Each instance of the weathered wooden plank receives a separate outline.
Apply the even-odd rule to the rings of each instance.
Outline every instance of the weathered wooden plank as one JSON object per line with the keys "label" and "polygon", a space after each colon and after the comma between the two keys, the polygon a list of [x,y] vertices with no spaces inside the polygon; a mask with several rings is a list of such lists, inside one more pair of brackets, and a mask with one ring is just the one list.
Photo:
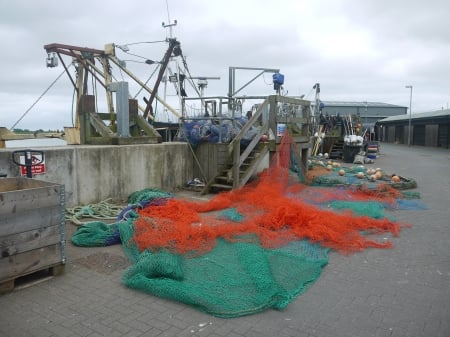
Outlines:
{"label": "weathered wooden plank", "polygon": [[15,234],[8,235],[0,237],[0,258],[6,258],[10,256],[20,254],[35,249],[59,243],[61,240],[61,228],[59,224],[54,226],[44,227],[33,230]]}
{"label": "weathered wooden plank", "polygon": [[156,139],[157,143],[158,143],[162,142],[162,138],[160,134],[149,124],[148,124],[146,120],[143,116],[139,115],[136,115],[136,122],[139,127],[143,130],[146,135],[152,137],[156,137]]}
{"label": "weathered wooden plank", "polygon": [[103,123],[102,119],[99,117],[97,113],[92,112],[89,114],[90,119],[89,119],[91,124],[99,134],[103,137],[113,137],[114,135],[113,131],[107,126]]}
{"label": "weathered wooden plank", "polygon": [[17,214],[23,211],[32,209],[43,208],[55,205],[60,205],[61,193],[61,185],[53,185],[53,186],[42,188],[31,188],[12,191],[4,193],[0,193],[0,217],[6,216],[13,213]]}
{"label": "weathered wooden plank", "polygon": [[56,264],[62,261],[61,250],[61,244],[55,244],[26,252],[4,258],[0,258],[0,282],[13,278],[15,278],[32,273],[32,272],[43,269]]}
{"label": "weathered wooden plank", "polygon": [[19,212],[13,212],[2,214],[0,218],[0,238],[7,235],[25,232],[43,227],[47,227],[61,224],[61,207],[59,204],[35,209],[23,210]]}

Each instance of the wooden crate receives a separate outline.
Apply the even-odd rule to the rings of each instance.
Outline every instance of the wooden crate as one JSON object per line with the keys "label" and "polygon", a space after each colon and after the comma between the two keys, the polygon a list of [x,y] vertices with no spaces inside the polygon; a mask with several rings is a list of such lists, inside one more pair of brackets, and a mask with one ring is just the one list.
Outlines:
{"label": "wooden crate", "polygon": [[50,268],[52,274],[58,274],[63,271],[66,259],[65,246],[65,194],[64,185],[52,183],[22,177],[20,178],[6,178],[0,179],[0,293],[14,288],[14,282],[17,278]]}

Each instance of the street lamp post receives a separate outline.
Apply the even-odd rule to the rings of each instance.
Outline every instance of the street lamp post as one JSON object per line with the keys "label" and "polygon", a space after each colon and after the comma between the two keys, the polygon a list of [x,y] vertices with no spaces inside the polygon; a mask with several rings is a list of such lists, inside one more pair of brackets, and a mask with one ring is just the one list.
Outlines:
{"label": "street lamp post", "polygon": [[411,144],[411,115],[412,95],[412,91],[413,87],[412,85],[408,85],[404,87],[410,89],[410,98],[409,111],[409,115],[408,132],[408,146],[412,145]]}

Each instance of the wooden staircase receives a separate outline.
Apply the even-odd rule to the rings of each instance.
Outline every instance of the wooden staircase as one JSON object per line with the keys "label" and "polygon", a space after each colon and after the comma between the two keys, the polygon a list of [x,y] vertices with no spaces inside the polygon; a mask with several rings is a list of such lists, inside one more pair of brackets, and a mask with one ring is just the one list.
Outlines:
{"label": "wooden staircase", "polygon": [[[242,186],[246,184],[252,177],[256,172],[261,162],[265,156],[269,151],[269,147],[268,143],[259,143],[251,152],[249,156],[245,160],[240,167],[239,171],[238,182],[237,181],[238,186]],[[228,167],[224,169],[210,182],[209,186],[209,190],[213,192],[218,192],[226,190],[232,190],[234,187],[233,169],[233,165],[229,165]]]}
{"label": "wooden staircase", "polygon": [[267,98],[261,105],[228,146],[227,153],[227,163],[224,170],[222,170],[205,184],[202,194],[206,194],[212,190],[219,191],[237,189],[244,186],[256,172],[260,163],[264,157],[269,151],[269,142],[260,144],[260,140],[263,135],[268,133],[269,125],[268,121],[263,124],[256,135],[245,148],[241,148],[241,141],[251,127],[257,123],[261,116],[264,109],[270,104]]}

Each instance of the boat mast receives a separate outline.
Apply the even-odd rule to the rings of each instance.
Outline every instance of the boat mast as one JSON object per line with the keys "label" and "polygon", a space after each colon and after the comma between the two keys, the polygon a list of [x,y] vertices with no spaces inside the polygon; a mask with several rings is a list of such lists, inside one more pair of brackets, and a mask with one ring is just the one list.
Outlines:
{"label": "boat mast", "polygon": [[[177,25],[177,20],[174,20],[172,24],[169,15],[168,17],[168,23],[162,22],[162,27],[168,29],[169,31],[168,38],[166,35],[166,41],[171,41],[173,38],[173,27]],[[168,71],[171,72],[170,67],[168,66],[165,71],[163,79],[164,85],[164,91],[163,96],[165,102],[167,99],[167,84],[169,76],[168,75]],[[176,82],[177,90],[180,102],[181,102],[179,86],[180,86],[179,81]],[[169,122],[168,114],[167,112],[167,108],[164,108],[164,112],[168,119],[167,122]],[[171,62],[174,59],[170,58]],[[177,67],[178,69],[178,65],[177,63]]]}

